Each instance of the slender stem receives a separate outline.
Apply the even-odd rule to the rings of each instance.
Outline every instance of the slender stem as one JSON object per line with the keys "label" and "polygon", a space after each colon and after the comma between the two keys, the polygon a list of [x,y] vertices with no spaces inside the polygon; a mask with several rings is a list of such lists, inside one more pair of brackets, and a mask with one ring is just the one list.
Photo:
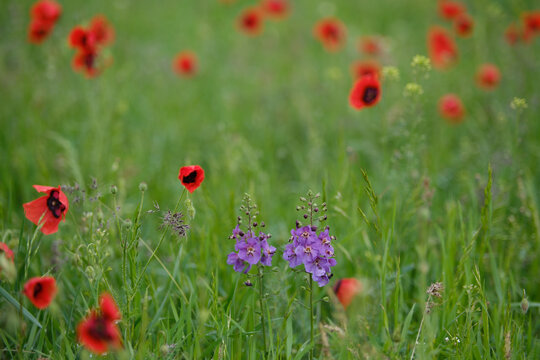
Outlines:
{"label": "slender stem", "polygon": [[[137,279],[135,283],[135,285],[132,289],[133,293],[129,300],[131,301],[135,297],[136,291],[136,290],[152,259],[154,257],[158,250],[166,235],[169,228],[168,224],[163,231],[158,243],[156,247],[153,251],[151,255],[148,259],[142,271]],[[185,187],[174,209],[173,213],[177,213],[176,212],[186,192]]]}
{"label": "slender stem", "polygon": [[314,318],[313,313],[313,281],[312,276],[309,276],[310,290],[309,289],[310,297],[310,304],[309,308],[310,314],[310,343],[311,347],[310,352],[309,359],[313,359],[314,349],[314,326],[313,322]]}
{"label": "slender stem", "polygon": [[[413,360],[414,358],[414,357],[416,346],[418,343],[420,335],[422,330],[424,319],[425,319],[426,311],[424,311],[423,314],[417,335],[413,348],[411,355],[410,360]],[[431,296],[428,296],[428,300],[427,302],[428,304],[431,300]]]}
{"label": "slender stem", "polygon": [[266,332],[265,312],[263,304],[264,293],[263,274],[263,269],[262,265],[259,265],[259,292],[260,310],[260,314],[262,330],[263,339],[264,347],[264,353],[263,358],[266,358],[267,354]]}

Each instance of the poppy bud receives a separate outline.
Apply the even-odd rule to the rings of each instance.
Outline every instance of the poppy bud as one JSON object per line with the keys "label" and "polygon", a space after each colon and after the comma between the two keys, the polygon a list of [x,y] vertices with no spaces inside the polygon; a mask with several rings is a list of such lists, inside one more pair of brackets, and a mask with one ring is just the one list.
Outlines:
{"label": "poppy bud", "polygon": [[146,183],[145,182],[141,182],[139,185],[139,189],[142,193],[143,192],[147,191],[148,187]]}
{"label": "poppy bud", "polygon": [[118,191],[118,189],[115,185],[111,185],[110,189],[110,193],[113,195],[116,195]]}

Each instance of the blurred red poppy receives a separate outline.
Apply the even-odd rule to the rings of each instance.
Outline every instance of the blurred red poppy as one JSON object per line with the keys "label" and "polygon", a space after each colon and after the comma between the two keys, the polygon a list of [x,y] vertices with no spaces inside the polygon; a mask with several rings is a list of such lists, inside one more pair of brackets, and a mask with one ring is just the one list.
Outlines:
{"label": "blurred red poppy", "polygon": [[455,18],[454,23],[454,28],[457,34],[462,37],[467,37],[471,35],[473,31],[474,26],[474,22],[472,17],[468,14],[466,13],[462,13]]}
{"label": "blurred red poppy", "polygon": [[35,306],[40,309],[43,309],[49,306],[55,296],[57,291],[56,282],[54,278],[49,276],[43,277],[35,277],[27,281],[24,286],[23,292],[33,304]]}
{"label": "blurred red poppy", "polygon": [[524,13],[522,17],[523,21],[524,30],[523,35],[525,41],[529,41],[540,33],[540,10],[537,10]]}
{"label": "blurred red poppy", "polygon": [[519,28],[513,23],[511,23],[506,29],[504,35],[505,39],[508,44],[513,45],[519,41],[521,34],[521,32]]}
{"label": "blurred red poppy", "polygon": [[189,166],[185,166],[180,168],[179,175],[179,179],[189,192],[191,193],[199,187],[204,179],[205,174],[203,169],[198,165],[193,165]]}
{"label": "blurred red poppy", "polygon": [[451,20],[455,18],[466,11],[465,7],[462,3],[458,1],[448,0],[439,0],[439,15],[443,18],[447,20]]}
{"label": "blurred red poppy", "polygon": [[108,21],[104,15],[96,15],[91,21],[89,27],[89,31],[94,37],[97,44],[105,46],[112,44],[114,42],[115,36],[114,28],[112,26]]}
{"label": "blurred red poppy", "polygon": [[355,109],[359,110],[365,107],[371,107],[375,105],[380,101],[381,95],[381,87],[378,78],[370,75],[362,77],[356,81],[350,93],[349,100],[350,105]]}
{"label": "blurred red poppy", "polygon": [[326,50],[331,51],[338,51],[344,46],[346,38],[346,29],[344,24],[340,21],[336,19],[332,18],[321,19],[315,26],[314,29],[314,34],[317,39],[322,43]]}
{"label": "blurred red poppy", "polygon": [[288,16],[290,8],[288,0],[262,0],[261,7],[263,11],[266,16],[272,19],[282,19]]}
{"label": "blurred red poppy", "polygon": [[260,9],[256,7],[250,7],[241,12],[241,13],[237,20],[237,25],[239,30],[244,33],[251,36],[255,36],[261,33],[263,29],[263,15]]}
{"label": "blurred red poppy", "polygon": [[354,79],[358,79],[364,76],[369,75],[380,78],[381,74],[381,66],[377,61],[373,60],[365,60],[363,61],[358,61],[352,64],[351,69]]}
{"label": "blurred red poppy", "polygon": [[52,31],[56,22],[61,15],[62,9],[60,5],[54,1],[50,0],[40,0],[33,5],[30,11],[31,21],[28,30],[28,41],[35,44],[39,44],[45,40]]}
{"label": "blurred red poppy", "polygon": [[117,325],[116,321],[121,319],[121,315],[115,302],[110,294],[105,293],[100,296],[100,311],[92,310],[88,316],[77,326],[77,333],[79,341],[91,351],[97,354],[103,354],[110,349],[118,349],[122,347],[121,335]]}
{"label": "blurred red poppy", "polygon": [[114,299],[111,295],[107,293],[103,293],[100,297],[100,307],[101,313],[104,318],[109,321],[116,321],[121,319],[121,314],[117,305],[114,300]]}
{"label": "blurred red poppy", "polygon": [[345,309],[350,305],[356,295],[360,292],[362,288],[361,283],[357,279],[353,278],[345,278],[337,281],[333,288],[333,290],[336,295],[338,299]]}
{"label": "blurred red poppy", "polygon": [[498,85],[500,81],[501,76],[498,67],[492,64],[484,64],[479,67],[476,76],[476,82],[478,86],[486,90],[491,90],[495,89]]}
{"label": "blurred red poppy", "polygon": [[35,3],[32,7],[30,13],[31,17],[35,20],[39,20],[51,23],[55,23],[61,15],[62,9],[60,5],[56,2],[51,0],[40,0]]}
{"label": "blurred red poppy", "polygon": [[450,122],[450,123],[457,124],[462,122],[465,112],[464,107],[460,99],[457,95],[453,94],[446,94],[440,98],[438,105],[441,116]]}
{"label": "blurred red poppy", "polygon": [[379,39],[375,36],[365,36],[360,38],[358,45],[360,51],[367,55],[375,55],[373,56],[379,55],[382,51],[382,47]]}
{"label": "blurred red poppy", "polygon": [[428,46],[428,52],[434,67],[441,69],[447,68],[457,61],[457,47],[454,41],[448,32],[443,28],[439,26],[433,26],[429,29],[427,38]]}
{"label": "blurred red poppy", "polygon": [[69,205],[68,199],[59,186],[57,188],[48,186],[34,185],[34,188],[39,192],[48,194],[33,201],[23,204],[26,218],[37,225],[42,225],[41,230],[45,235],[57,232],[60,221],[65,220],[65,215],[68,211]]}
{"label": "blurred red poppy", "polygon": [[[4,257],[9,261],[14,262],[14,254],[12,250],[7,246],[8,245],[0,241],[0,257]],[[0,263],[0,274],[2,269],[1,265],[1,261]]]}
{"label": "blurred red poppy", "polygon": [[183,51],[178,54],[173,61],[173,68],[175,72],[179,75],[184,76],[190,76],[194,75],[197,71],[198,65],[197,57],[193,52],[189,51]]}

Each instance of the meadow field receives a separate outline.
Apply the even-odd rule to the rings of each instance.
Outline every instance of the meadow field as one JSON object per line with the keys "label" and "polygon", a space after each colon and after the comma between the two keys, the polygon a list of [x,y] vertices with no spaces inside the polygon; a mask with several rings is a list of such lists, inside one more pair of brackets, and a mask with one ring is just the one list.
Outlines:
{"label": "meadow field", "polygon": [[[440,13],[441,2],[424,0],[290,0],[283,19],[262,15],[260,32],[248,34],[238,19],[246,8],[260,6],[261,0],[130,1],[126,0],[59,0],[61,13],[47,37],[37,45],[28,40],[33,0],[1,0],[0,13],[0,359],[540,359],[540,52],[539,3],[533,0],[461,0],[475,26],[463,38]],[[72,67],[77,51],[70,35],[76,26],[84,26],[101,13],[115,32],[99,53],[99,72],[90,77]],[[327,225],[332,246],[327,260],[336,264],[316,279],[307,266],[290,267],[284,256],[306,231],[320,240]],[[375,102],[357,111],[349,102],[353,85],[367,77],[381,83]],[[444,28],[455,44],[454,52],[439,65],[426,42],[433,27]],[[345,33],[336,49],[317,38],[314,26],[327,17],[341,22]],[[232,267],[231,252],[241,253],[250,233],[263,247],[261,260],[250,271],[243,258]],[[52,301],[38,309],[32,297],[42,296],[45,282],[28,290],[30,278],[53,277],[56,285]],[[478,83],[477,70],[484,64],[495,64],[501,77],[488,91]],[[449,118],[439,111],[442,96],[455,93],[463,103],[460,115]],[[378,75],[354,79],[350,64],[369,59],[380,66]],[[186,50],[198,60],[186,75],[172,65],[176,55]],[[204,181],[194,186],[189,172],[179,176],[180,168],[195,165],[204,169]],[[27,204],[43,196],[44,214],[31,221]],[[359,45],[365,36],[374,36],[378,50],[367,54]],[[44,221],[59,222],[58,230],[47,231]],[[53,186],[39,194],[32,185]],[[527,29],[526,14],[537,17]],[[515,39],[509,32],[512,23],[517,29]],[[355,279],[351,288],[342,279]]]}

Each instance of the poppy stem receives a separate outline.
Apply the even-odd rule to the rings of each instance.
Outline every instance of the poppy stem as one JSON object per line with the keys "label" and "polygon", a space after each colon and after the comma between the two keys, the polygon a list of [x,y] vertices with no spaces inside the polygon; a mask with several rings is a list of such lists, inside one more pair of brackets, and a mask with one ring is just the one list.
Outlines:
{"label": "poppy stem", "polygon": [[263,304],[264,294],[263,274],[264,270],[263,271],[263,266],[259,264],[259,292],[260,310],[260,314],[262,331],[264,347],[264,352],[263,359],[266,358],[267,354],[266,331],[265,312]]}

